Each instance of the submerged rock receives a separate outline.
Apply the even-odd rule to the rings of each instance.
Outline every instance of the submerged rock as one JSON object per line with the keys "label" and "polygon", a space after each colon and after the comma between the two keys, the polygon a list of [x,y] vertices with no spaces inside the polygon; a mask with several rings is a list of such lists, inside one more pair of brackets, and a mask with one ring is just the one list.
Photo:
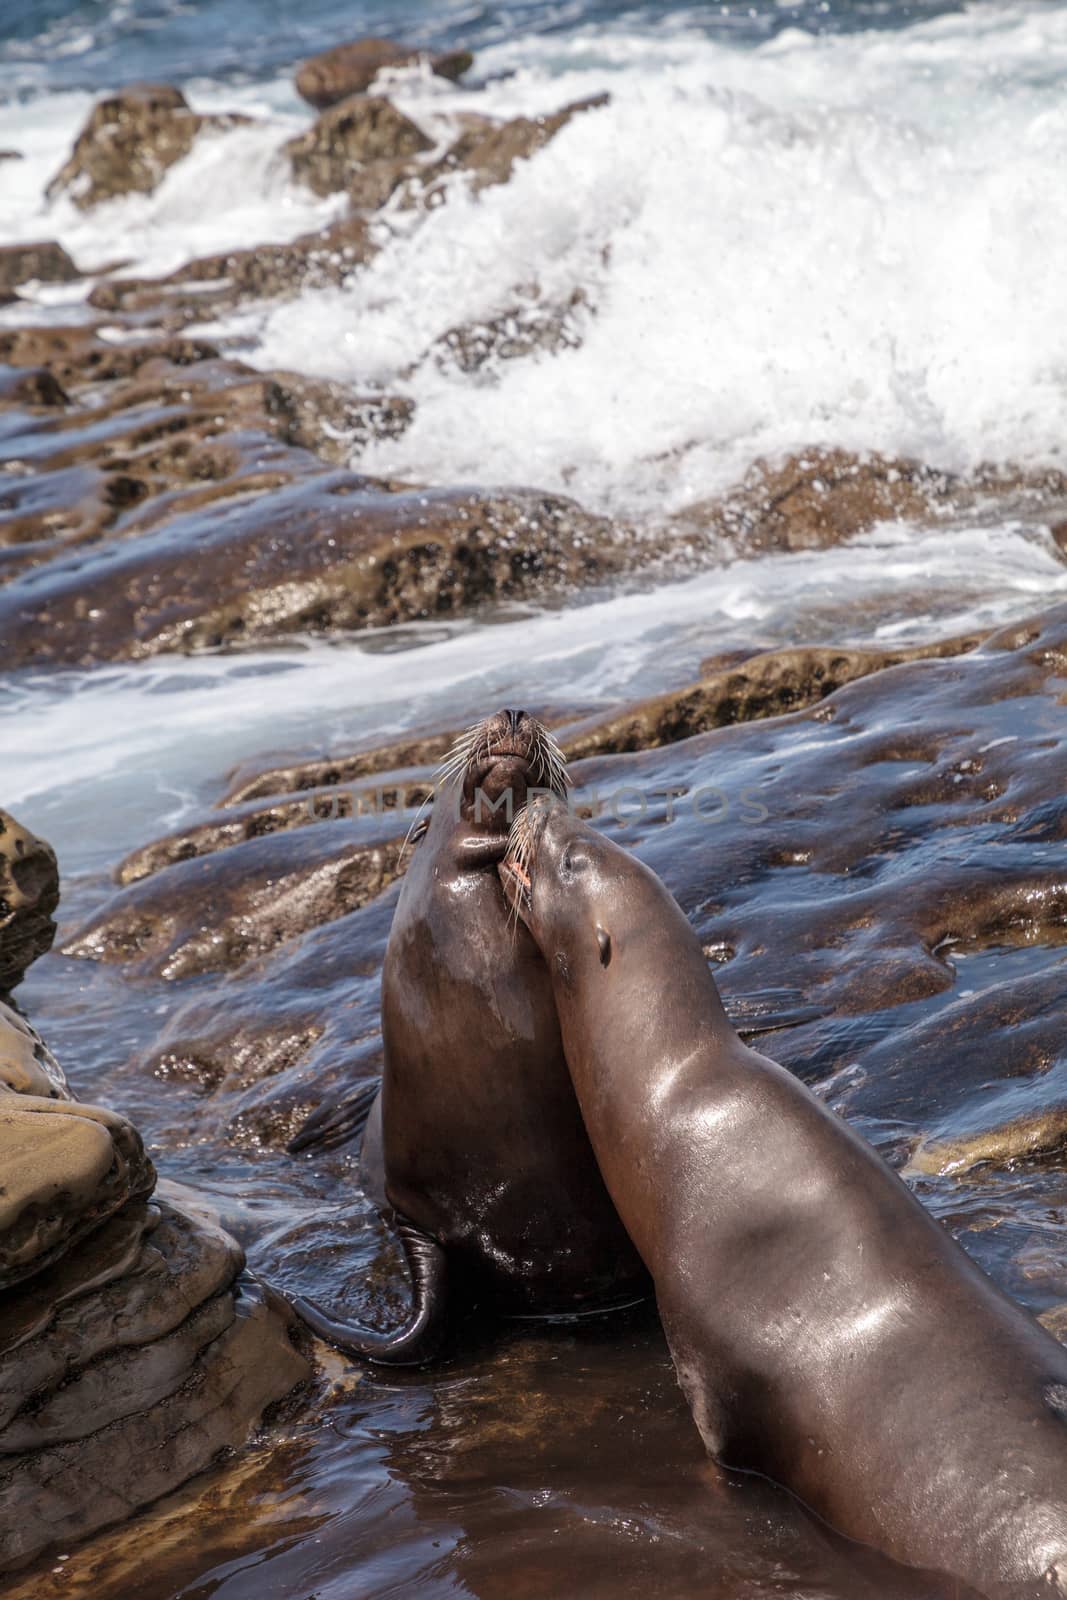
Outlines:
{"label": "submerged rock", "polygon": [[86,209],[114,197],[130,193],[152,193],[170,167],[189,153],[198,134],[206,130],[220,131],[250,120],[239,115],[211,116],[194,113],[177,87],[161,84],[132,85],[98,102],[75,142],[69,159],[46,187],[49,199],[66,192],[77,207]]}
{"label": "submerged rock", "polygon": [[56,858],[49,845],[32,834],[7,813],[0,809],[0,993],[9,991],[17,985],[32,962],[51,947],[57,929],[53,916],[59,901],[59,873]]}
{"label": "submerged rock", "polygon": [[380,71],[387,68],[402,68],[424,63],[437,75],[455,81],[473,65],[473,56],[463,49],[434,54],[385,38],[367,37],[326,50],[304,62],[296,74],[295,85],[299,94],[315,108],[321,110],[353,95],[361,94],[368,89]]}

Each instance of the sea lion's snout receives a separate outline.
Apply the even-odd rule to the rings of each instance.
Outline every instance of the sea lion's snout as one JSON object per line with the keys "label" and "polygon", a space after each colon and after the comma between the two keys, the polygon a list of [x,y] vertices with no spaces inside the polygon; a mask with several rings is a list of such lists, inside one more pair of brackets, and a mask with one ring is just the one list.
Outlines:
{"label": "sea lion's snout", "polygon": [[523,709],[503,708],[472,727],[457,741],[440,771],[441,782],[460,781],[463,816],[476,826],[501,833],[508,829],[534,790],[542,789],[563,797],[568,787],[565,759],[556,741],[540,722]]}

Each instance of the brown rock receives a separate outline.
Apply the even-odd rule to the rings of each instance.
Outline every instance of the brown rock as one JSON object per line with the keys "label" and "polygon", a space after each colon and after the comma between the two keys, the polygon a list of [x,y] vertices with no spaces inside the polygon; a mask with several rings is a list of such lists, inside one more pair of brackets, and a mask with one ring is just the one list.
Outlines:
{"label": "brown rock", "polygon": [[579,347],[582,341],[576,316],[587,304],[585,292],[577,288],[565,301],[544,303],[536,289],[504,313],[485,322],[459,325],[448,330],[435,341],[435,354],[438,364],[444,367],[452,366],[469,375],[478,372],[491,360],[519,359],[541,351],[552,353]]}
{"label": "brown rock", "polygon": [[8,813],[0,811],[0,993],[13,989],[36,958],[50,949],[55,935],[54,913],[59,901],[59,875],[56,857],[50,847],[16,822]]}
{"label": "brown rock", "polygon": [[881,521],[905,518],[928,519],[940,509],[951,510],[957,479],[911,460],[889,459],[876,454],[862,457],[846,450],[813,448],[775,464],[757,460],[738,487],[722,499],[698,504],[681,513],[675,523],[703,531],[713,526],[744,552],[816,550],[842,543]]}
{"label": "brown rock", "polygon": [[455,50],[435,55],[388,39],[368,37],[324,51],[306,61],[297,72],[295,82],[298,93],[316,109],[325,109],[348,97],[366,92],[382,68],[409,66],[426,61],[435,74],[454,81],[470,68],[474,59],[468,51]]}
{"label": "brown rock", "polygon": [[[177,517],[149,532],[103,546],[87,561],[50,561],[47,571],[13,578],[0,592],[0,617],[10,662],[33,659],[77,661],[147,656],[165,650],[287,634],[371,627],[419,618],[455,615],[494,600],[548,594],[573,585],[594,582],[660,557],[661,552],[563,498],[522,490],[488,495],[459,490],[385,493],[352,474],[305,474],[246,501],[227,517]],[[202,490],[205,508],[220,498],[214,485]]]}
{"label": "brown rock", "polygon": [[4,1090],[44,1098],[71,1099],[62,1070],[39,1034],[26,1019],[11,1006],[0,1002],[0,1093]]}
{"label": "brown rock", "polygon": [[987,635],[982,631],[930,643],[901,647],[896,650],[799,646],[757,654],[738,664],[707,673],[698,683],[632,705],[606,719],[595,717],[559,731],[557,736],[569,761],[594,755],[652,749],[703,733],[713,728],[775,716],[812,705],[850,682],[912,661],[950,658],[976,648]]}
{"label": "brown rock", "polygon": [[295,373],[274,373],[270,375],[271,389],[266,402],[268,413],[278,417],[280,435],[287,443],[313,451],[320,459],[340,466],[348,464],[356,453],[373,440],[399,438],[414,418],[415,402],[403,396],[357,394],[343,384],[324,380],[310,379]]}
{"label": "brown rock", "polygon": [[379,894],[397,875],[404,828],[386,844],[366,843],[359,823],[343,820],[309,828],[315,812],[300,802],[269,836],[252,838],[216,853],[185,859],[123,889],[63,945],[66,956],[129,963],[173,981],[198,973],[235,969],[309,930],[345,916]]}
{"label": "brown rock", "polygon": [[244,763],[234,772],[220,806],[228,807],[259,799],[325,788],[404,768],[436,766],[450,750],[457,736],[457,729],[402,740],[356,752],[340,752],[335,756],[312,755],[263,769],[255,762]]}
{"label": "brown rock", "polygon": [[0,372],[0,407],[50,407],[65,406],[70,403],[70,398],[52,372],[45,368],[31,369],[10,369]]}
{"label": "brown rock", "polygon": [[[155,313],[169,327],[202,320],[207,312],[218,315],[250,299],[278,297],[342,282],[355,268],[372,257],[375,249],[365,219],[351,215],[325,228],[285,243],[235,250],[193,260],[162,279],[113,279],[96,285],[88,298],[92,307],[109,312]],[[189,285],[210,285],[217,279],[217,287],[192,289]]]}
{"label": "brown rock", "polygon": [[43,1276],[5,1295],[0,1348],[0,1571],[15,1571],[48,1548],[63,1548],[175,1488],[247,1438],[267,1407],[309,1376],[309,1367],[288,1338],[291,1319],[280,1301],[243,1268],[243,1254],[228,1235],[166,1203],[161,1207],[129,1208]]}
{"label": "brown rock", "polygon": [[239,116],[204,116],[191,111],[179,89],[169,85],[149,84],[131,86],[98,102],[74,144],[70,157],[46,188],[49,199],[65,190],[82,210],[116,196],[131,193],[152,193],[170,167],[189,153],[198,134],[206,129],[222,130],[249,120]]}
{"label": "brown rock", "polygon": [[476,191],[509,180],[516,160],[527,159],[541,149],[578,114],[601,108],[609,103],[610,95],[601,94],[569,104],[553,114],[533,118],[519,117],[489,128],[476,126],[463,132],[439,160],[423,169],[420,178],[427,190],[435,191],[443,180],[458,172],[468,174],[471,188]]}
{"label": "brown rock", "polygon": [[432,142],[414,123],[383,97],[353,95],[322,113],[310,129],[285,145],[295,179],[307,184],[317,195],[324,196],[343,191],[357,170],[381,162],[394,162],[432,148]]}
{"label": "brown rock", "polygon": [[50,283],[62,283],[74,281],[82,276],[66,251],[56,241],[7,245],[0,246],[0,289],[10,289],[31,280]]}
{"label": "brown rock", "polygon": [[131,1199],[145,1199],[155,1185],[155,1172],[135,1128],[116,1113],[66,1100],[19,1094],[0,1091],[0,1169],[4,1180],[0,1196],[0,1289],[5,1289],[46,1268]]}

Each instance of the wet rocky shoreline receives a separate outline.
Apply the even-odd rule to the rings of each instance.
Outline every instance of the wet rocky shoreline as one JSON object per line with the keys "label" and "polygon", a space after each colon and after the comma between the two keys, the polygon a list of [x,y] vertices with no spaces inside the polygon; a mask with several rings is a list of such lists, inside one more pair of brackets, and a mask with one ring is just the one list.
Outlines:
{"label": "wet rocky shoreline", "polygon": [[[403,1297],[403,1283],[343,1148],[296,1159],[285,1147],[322,1098],[359,1091],[381,1068],[377,986],[410,823],[457,728],[455,719],[386,743],[264,752],[217,778],[202,812],[112,861],[110,881],[81,885],[51,953],[60,882],[49,848],[4,815],[0,845],[0,989],[9,994],[32,964],[30,1021],[59,1038],[79,1098],[89,1077],[113,1113],[83,1105],[19,1013],[0,1009],[3,1116],[18,1135],[76,1116],[127,1142],[128,1191],[100,1190],[99,1153],[69,1154],[85,1179],[36,1271],[15,1266],[3,1300],[0,1537],[25,1503],[26,1471],[70,1485],[71,1520],[19,1528],[0,1560],[10,1570],[212,1470],[147,1515],[167,1534],[154,1575],[130,1580],[139,1521],[75,1549],[60,1580],[39,1568],[36,1595],[88,1580],[102,1596],[191,1592],[235,1551],[284,1550],[292,1585],[348,1570],[385,1595],[372,1496],[401,1483],[429,1530],[458,1501],[448,1576],[487,1600],[512,1592],[483,1552],[542,1537],[533,1499],[502,1513],[490,1488],[535,1459],[567,1534],[555,1559],[538,1546],[525,1593],[547,1597],[575,1567],[594,1596],[604,1555],[631,1581],[695,1595],[707,1564],[700,1475],[654,1327],[547,1338],[523,1335],[455,1351],[440,1380],[355,1378],[322,1350],[294,1346],[273,1285],[384,1324]],[[195,260],[158,281],[104,271],[71,321],[11,320],[20,284],[78,281],[78,266],[54,243],[0,249],[0,599],[5,670],[84,667],[474,615],[505,604],[556,604],[773,553],[827,549],[898,518],[942,529],[1011,517],[1067,546],[1067,475],[994,462],[962,478],[921,462],[826,447],[759,462],[724,495],[661,518],[621,521],[530,485],[433,486],[360,474],[362,446],[411,425],[408,398],[251,366],[200,324],[236,309],[342,280],[371,258],[389,206],[418,210],[501,182],[595,100],[546,116],[421,129],[373,87],[377,68],[406,62],[364,50],[303,74],[318,120],[285,151],[295,177],[348,209],[316,235]],[[798,1017],[762,1045],[862,1129],[999,1283],[1067,1337],[1067,1229],[1062,1206],[1067,1100],[1062,1021],[1067,957],[1067,604],[1010,623],[902,645],[818,642],[707,659],[696,680],[592,714],[537,693],[574,770],[576,799],[658,871],[693,921],[736,1018],[793,1007]],[[85,205],[157,185],[169,166],[229,122],[191,112],[179,91],[162,84],[109,96],[93,114],[56,182]],[[524,360],[581,336],[572,311],[525,284],[507,316],[453,331],[423,358],[476,370],[489,359]],[[658,1558],[626,1532],[651,1494],[620,1465],[616,1521],[579,1514],[588,1484],[555,1433],[571,1405],[587,1454],[679,1462],[676,1483],[654,1486],[675,1541]],[[95,1515],[78,1485],[123,1428],[136,1464],[183,1429],[196,1389],[203,1418],[163,1478],[140,1473]],[[817,1575],[834,1596],[895,1593],[795,1530],[780,1539],[785,1572]],[[116,1297],[149,1280],[139,1333],[109,1344]],[[195,1208],[196,1181],[222,1174],[233,1214],[209,1224]],[[735,1588],[773,1582],[772,1540],[740,1556]],[[133,1399],[98,1435],[79,1418],[112,1383]],[[79,1345],[61,1308],[71,1296],[103,1331],[91,1350]],[[87,1034],[86,995],[108,1040],[96,1061],[68,1059]],[[368,1500],[355,1524],[330,1494],[348,1469]],[[285,1422],[221,1461],[295,1387]],[[400,1582],[442,1577],[424,1552]],[[423,63],[446,78],[472,68],[459,59]],[[235,1371],[261,1368],[263,1381],[226,1388]],[[539,1397],[520,1420],[507,1407],[514,1396]],[[561,1369],[585,1373],[580,1404]],[[154,1166],[179,1182],[153,1195]],[[780,1504],[760,1516],[794,1528]]]}

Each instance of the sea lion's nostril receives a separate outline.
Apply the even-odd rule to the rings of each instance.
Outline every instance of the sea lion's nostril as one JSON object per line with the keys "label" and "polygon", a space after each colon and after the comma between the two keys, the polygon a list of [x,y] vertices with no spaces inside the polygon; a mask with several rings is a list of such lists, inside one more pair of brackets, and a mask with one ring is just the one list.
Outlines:
{"label": "sea lion's nostril", "polygon": [[521,709],[506,709],[505,714],[508,719],[509,728],[509,732],[513,733],[517,733],[521,720],[525,715],[525,711]]}

